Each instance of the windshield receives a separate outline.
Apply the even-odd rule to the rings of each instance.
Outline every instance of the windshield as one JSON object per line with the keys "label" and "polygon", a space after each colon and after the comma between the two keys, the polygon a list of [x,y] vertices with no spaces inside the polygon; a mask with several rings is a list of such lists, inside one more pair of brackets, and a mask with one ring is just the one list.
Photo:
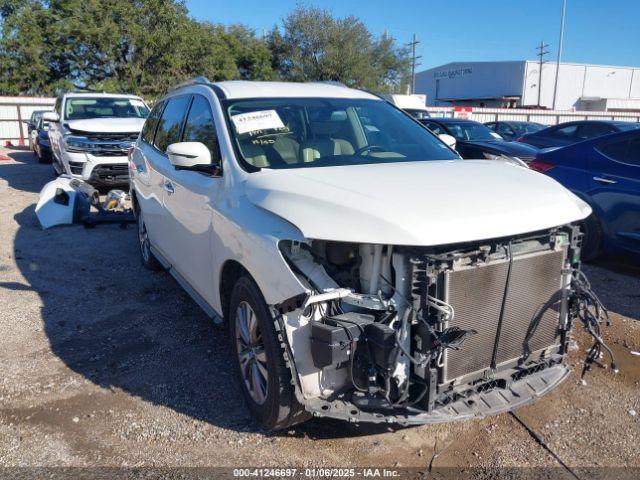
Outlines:
{"label": "windshield", "polygon": [[385,102],[376,100],[313,98],[279,98],[275,99],[256,99],[226,100],[225,104],[230,126],[240,158],[252,167],[276,169],[419,161],[459,159],[457,155],[425,128]]}
{"label": "windshield", "polygon": [[448,122],[444,125],[450,134],[460,141],[494,141],[499,140],[489,128],[482,124],[474,122]]}
{"label": "windshield", "polygon": [[528,133],[533,133],[541,130],[546,127],[540,124],[534,123],[513,123],[509,124],[512,128],[515,133],[522,135]]}
{"label": "windshield", "polygon": [[80,97],[78,98],[69,98],[65,103],[65,113],[64,118],[67,120],[75,120],[95,118],[145,118],[149,115],[149,110],[142,100],[130,98]]}

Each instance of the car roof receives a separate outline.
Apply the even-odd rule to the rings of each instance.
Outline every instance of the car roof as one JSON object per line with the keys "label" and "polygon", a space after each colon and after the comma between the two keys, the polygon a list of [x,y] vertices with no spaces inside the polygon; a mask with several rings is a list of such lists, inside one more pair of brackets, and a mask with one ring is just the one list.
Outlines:
{"label": "car roof", "polygon": [[226,98],[232,99],[253,98],[277,98],[281,97],[314,98],[337,98],[370,99],[384,101],[375,95],[364,91],[350,88],[338,83],[326,82],[306,82],[308,83],[294,82],[249,81],[222,81],[213,83],[211,85],[220,89]]}
{"label": "car roof", "polygon": [[107,98],[124,98],[141,99],[141,97],[135,95],[122,93],[123,94],[115,93],[109,93],[97,92],[89,93],[91,92],[85,93],[80,93],[70,92],[62,95],[67,98],[94,98],[98,97]]}

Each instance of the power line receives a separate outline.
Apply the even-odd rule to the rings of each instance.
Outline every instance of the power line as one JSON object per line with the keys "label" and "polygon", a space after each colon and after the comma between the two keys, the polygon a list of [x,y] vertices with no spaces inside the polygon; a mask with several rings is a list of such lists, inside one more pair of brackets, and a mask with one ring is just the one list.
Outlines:
{"label": "power line", "polygon": [[412,37],[412,41],[406,45],[411,48],[412,52],[411,63],[411,89],[410,93],[415,93],[415,73],[417,65],[418,66],[422,64],[416,61],[423,56],[416,56],[416,47],[420,42],[417,38],[415,32]]}
{"label": "power line", "polygon": [[538,52],[537,55],[539,59],[539,69],[538,92],[538,106],[542,106],[541,99],[542,72],[543,65],[547,61],[543,59],[545,55],[549,54],[549,51],[545,50],[549,45],[541,41],[539,46],[535,48]]}

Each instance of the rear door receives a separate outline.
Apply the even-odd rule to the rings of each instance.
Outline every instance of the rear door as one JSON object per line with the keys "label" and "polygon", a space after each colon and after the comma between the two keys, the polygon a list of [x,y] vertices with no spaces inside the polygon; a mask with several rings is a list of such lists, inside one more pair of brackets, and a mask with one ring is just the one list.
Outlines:
{"label": "rear door", "polygon": [[174,246],[171,242],[172,234],[164,199],[164,194],[170,183],[170,177],[174,169],[170,163],[166,154],[166,150],[169,145],[180,141],[184,121],[191,99],[191,95],[180,95],[167,99],[158,123],[152,146],[146,150],[145,154],[148,170],[148,195],[152,208],[144,211],[149,237],[152,245],[157,248],[168,261],[172,262]]}
{"label": "rear door", "polygon": [[635,251],[640,253],[640,132],[632,135],[617,136],[613,139],[603,141],[592,150],[589,163],[592,185],[591,196],[596,207],[604,228],[616,246]]}

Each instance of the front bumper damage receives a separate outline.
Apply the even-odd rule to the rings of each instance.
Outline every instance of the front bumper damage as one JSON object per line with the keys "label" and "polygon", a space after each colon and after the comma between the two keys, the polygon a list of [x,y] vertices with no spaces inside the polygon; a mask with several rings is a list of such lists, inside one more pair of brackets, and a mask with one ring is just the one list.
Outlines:
{"label": "front bumper damage", "polygon": [[327,242],[280,245],[283,256],[308,292],[273,306],[272,310],[299,401],[313,416],[335,418],[353,422],[394,423],[405,425],[440,423],[478,418],[513,410],[537,400],[558,386],[570,373],[566,363],[572,321],[580,317],[575,282],[579,276],[580,233],[577,227],[566,226],[526,235],[462,245],[428,248],[331,245]]}
{"label": "front bumper damage", "polygon": [[405,409],[391,410],[382,409],[373,411],[364,410],[353,402],[348,402],[344,400],[335,400],[309,399],[303,404],[315,417],[326,417],[339,419],[351,422],[390,423],[404,425],[434,424],[475,419],[511,411],[532,403],[554,389],[569,376],[570,372],[566,365],[560,364],[529,375],[525,378],[515,381],[505,388],[495,388],[470,394],[463,398],[456,400],[430,412],[409,411]]}

